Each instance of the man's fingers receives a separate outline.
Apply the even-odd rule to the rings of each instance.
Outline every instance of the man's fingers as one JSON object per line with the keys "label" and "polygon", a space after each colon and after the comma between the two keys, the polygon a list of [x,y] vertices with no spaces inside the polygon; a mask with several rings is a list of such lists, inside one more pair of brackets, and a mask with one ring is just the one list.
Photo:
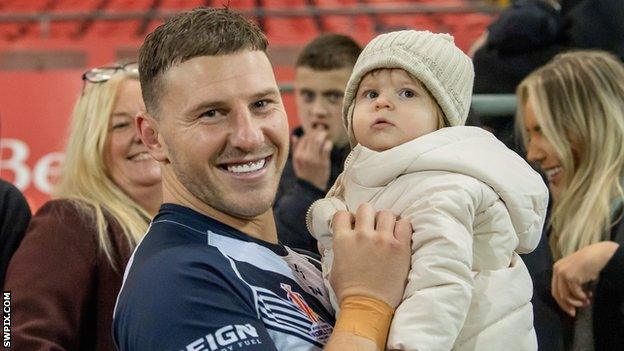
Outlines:
{"label": "man's fingers", "polygon": [[324,129],[322,130],[315,130],[315,132],[313,136],[314,147],[314,151],[319,153],[323,153],[324,147],[324,145],[327,139],[327,133]]}
{"label": "man's fingers", "polygon": [[366,232],[374,230],[375,218],[375,212],[371,204],[367,203],[363,203],[359,205],[359,206],[356,212],[355,221],[355,230],[359,232]]}
{"label": "man's fingers", "polygon": [[307,135],[304,135],[300,140],[301,147],[301,151],[304,152],[308,153],[313,147],[313,143],[311,137]]}
{"label": "man's fingers", "polygon": [[[316,155],[323,154],[325,151],[327,139],[327,131],[323,130],[313,130],[301,137],[299,141],[300,146],[300,150],[310,154],[311,155]],[[331,152],[331,146],[330,149]]]}
{"label": "man's fingers", "polygon": [[333,146],[333,142],[330,140],[326,140],[323,144],[322,150],[321,153],[323,158],[328,158],[330,157]]}
{"label": "man's fingers", "polygon": [[405,219],[399,219],[395,224],[394,231],[394,235],[397,240],[402,243],[409,242],[412,236],[413,230],[411,223]]}
{"label": "man's fingers", "polygon": [[352,214],[347,211],[341,210],[336,212],[332,220],[331,225],[332,231],[335,236],[345,232],[345,231],[349,231],[353,229],[353,221]]}
{"label": "man's fingers", "polygon": [[375,227],[376,231],[381,231],[389,233],[394,233],[394,229],[396,221],[396,216],[390,211],[381,211],[376,214]]}

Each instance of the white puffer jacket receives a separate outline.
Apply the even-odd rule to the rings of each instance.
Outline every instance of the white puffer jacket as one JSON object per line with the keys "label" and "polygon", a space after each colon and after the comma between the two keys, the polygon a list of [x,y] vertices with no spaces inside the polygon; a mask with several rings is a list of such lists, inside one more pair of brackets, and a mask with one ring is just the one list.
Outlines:
{"label": "white puffer jacket", "polygon": [[411,268],[403,301],[396,310],[388,340],[388,349],[416,350],[537,350],[531,302],[532,284],[528,271],[517,253],[530,253],[539,242],[548,201],[548,190],[541,178],[522,158],[507,148],[491,134],[479,128],[469,127],[444,128],[383,152],[376,152],[357,144],[348,159],[342,176],[334,187],[340,196],[320,200],[314,203],[308,213],[308,227],[318,240],[326,278],[333,258],[330,222],[337,210],[346,208],[353,213],[362,202],[370,202],[376,210],[389,209],[399,216],[410,220],[413,228]]}

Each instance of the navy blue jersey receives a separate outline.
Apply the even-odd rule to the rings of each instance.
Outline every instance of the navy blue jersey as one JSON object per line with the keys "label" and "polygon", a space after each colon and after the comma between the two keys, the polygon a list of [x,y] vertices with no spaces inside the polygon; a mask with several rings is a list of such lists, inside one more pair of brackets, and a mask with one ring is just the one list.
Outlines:
{"label": "navy blue jersey", "polygon": [[334,319],[327,292],[324,287],[318,259],[311,255],[295,252],[285,246],[272,244],[252,238],[233,228],[185,207],[171,204],[164,204],[150,226],[147,234],[135,251],[126,269],[123,286],[119,295],[114,315],[113,332],[116,345],[122,351],[159,350],[233,350],[321,350],[332,332]]}

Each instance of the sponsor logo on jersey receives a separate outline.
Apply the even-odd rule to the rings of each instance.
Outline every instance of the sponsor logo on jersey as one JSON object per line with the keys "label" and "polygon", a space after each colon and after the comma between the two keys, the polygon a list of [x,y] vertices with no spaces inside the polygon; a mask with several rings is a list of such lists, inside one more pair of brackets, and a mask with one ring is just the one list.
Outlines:
{"label": "sponsor logo on jersey", "polygon": [[256,329],[250,324],[246,324],[244,325],[227,325],[218,329],[214,333],[208,334],[188,344],[182,351],[203,351],[208,350],[212,351],[231,350],[240,349],[244,347],[248,349],[255,349],[251,346],[262,344]]}

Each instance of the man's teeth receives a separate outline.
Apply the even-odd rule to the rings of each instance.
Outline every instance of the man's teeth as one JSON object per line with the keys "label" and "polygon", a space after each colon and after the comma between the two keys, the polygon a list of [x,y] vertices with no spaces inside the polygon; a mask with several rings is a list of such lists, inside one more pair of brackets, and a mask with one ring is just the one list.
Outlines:
{"label": "man's teeth", "polygon": [[261,169],[265,166],[266,159],[262,159],[254,162],[249,162],[245,164],[235,165],[231,165],[227,166],[227,170],[230,172],[235,173],[244,173],[253,172]]}
{"label": "man's teeth", "polygon": [[546,170],[545,171],[546,175],[548,179],[551,179],[558,174],[563,170],[562,167],[557,167]]}

